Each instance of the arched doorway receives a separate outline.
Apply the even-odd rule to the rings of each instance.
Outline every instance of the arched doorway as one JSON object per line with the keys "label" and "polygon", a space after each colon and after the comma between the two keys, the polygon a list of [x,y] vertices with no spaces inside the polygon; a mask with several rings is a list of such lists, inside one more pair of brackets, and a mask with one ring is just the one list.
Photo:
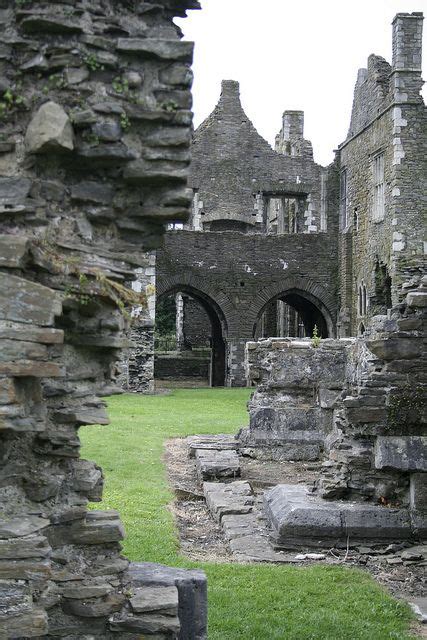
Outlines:
{"label": "arched doorway", "polygon": [[315,331],[320,338],[328,338],[332,332],[332,319],[324,304],[311,293],[296,289],[289,289],[274,296],[263,306],[258,315],[254,328],[254,339],[273,337],[312,337]]}
{"label": "arched doorway", "polygon": [[[174,347],[177,352],[191,351],[195,353],[207,352],[209,363],[208,379],[210,386],[224,386],[226,378],[226,340],[227,328],[225,318],[219,306],[210,296],[201,291],[187,285],[177,285],[158,296],[156,304],[159,309],[166,306],[170,312],[172,308],[170,301],[174,299],[174,328],[175,332],[174,341],[169,339],[170,344],[174,342]],[[162,337],[157,332],[157,341]],[[161,323],[156,321],[157,328]],[[156,316],[160,319],[156,310]]]}

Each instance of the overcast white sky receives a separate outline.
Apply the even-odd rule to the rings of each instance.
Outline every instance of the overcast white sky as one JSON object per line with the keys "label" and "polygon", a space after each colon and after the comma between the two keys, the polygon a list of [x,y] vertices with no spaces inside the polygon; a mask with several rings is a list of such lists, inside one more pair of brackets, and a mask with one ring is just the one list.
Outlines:
{"label": "overcast white sky", "polygon": [[[196,43],[194,65],[195,82],[193,87],[195,122],[196,127],[210,114],[219,98],[221,79],[234,79],[240,82],[242,105],[260,134],[272,144],[281,124],[281,115],[285,109],[300,109],[305,111],[305,137],[313,141],[315,160],[326,166],[333,158],[333,150],[346,136],[350,116],[354,85],[358,68],[365,67],[368,55],[374,53],[384,57],[391,63],[392,19],[397,12],[422,11],[427,5],[423,0],[202,0],[202,11],[188,11],[188,18],[177,20],[187,40],[192,40]],[[427,44],[425,35],[427,28],[424,24],[424,75],[427,79]]]}

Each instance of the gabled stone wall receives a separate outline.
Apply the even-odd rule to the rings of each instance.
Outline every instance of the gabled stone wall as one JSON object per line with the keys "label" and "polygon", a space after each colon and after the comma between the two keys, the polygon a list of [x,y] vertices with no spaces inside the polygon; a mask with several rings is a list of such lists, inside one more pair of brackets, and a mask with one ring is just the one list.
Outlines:
{"label": "gabled stone wall", "polygon": [[127,347],[130,312],[145,299],[132,284],[146,265],[146,252],[160,245],[166,221],[187,218],[191,199],[186,190],[191,130],[191,43],[181,41],[172,19],[198,2],[174,0],[132,3],[97,0],[74,2],[2,2],[0,12],[3,34],[0,49],[0,115],[2,122],[0,162],[0,636],[7,638],[51,637],[82,638],[140,638],[142,633],[164,638],[204,638],[206,631],[206,610],[201,606],[195,611],[195,590],[200,604],[206,595],[203,576],[173,574],[147,591],[144,581],[127,572],[129,562],[120,555],[124,528],[116,511],[88,511],[88,502],[102,499],[103,471],[94,463],[79,459],[79,427],[109,422],[101,397],[115,392],[121,348]]}

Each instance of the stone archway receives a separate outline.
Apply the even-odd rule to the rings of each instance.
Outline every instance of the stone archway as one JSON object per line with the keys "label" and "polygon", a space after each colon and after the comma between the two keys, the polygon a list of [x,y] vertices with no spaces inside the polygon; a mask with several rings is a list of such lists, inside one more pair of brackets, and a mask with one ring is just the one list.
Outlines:
{"label": "stone archway", "polygon": [[211,386],[225,386],[227,377],[226,356],[227,321],[221,308],[215,300],[205,292],[188,284],[175,284],[171,287],[158,293],[157,299],[158,301],[172,295],[179,293],[187,295],[198,303],[207,315],[210,323],[210,338],[211,356],[209,381]]}
{"label": "stone archway", "polygon": [[294,309],[298,314],[304,326],[306,335],[312,335],[315,324],[321,337],[333,337],[335,333],[334,311],[336,304],[332,296],[319,285],[308,279],[296,278],[291,278],[285,284],[266,287],[260,291],[251,311],[251,318],[254,337],[256,334],[257,326],[262,316],[268,307],[276,301],[281,300]]}

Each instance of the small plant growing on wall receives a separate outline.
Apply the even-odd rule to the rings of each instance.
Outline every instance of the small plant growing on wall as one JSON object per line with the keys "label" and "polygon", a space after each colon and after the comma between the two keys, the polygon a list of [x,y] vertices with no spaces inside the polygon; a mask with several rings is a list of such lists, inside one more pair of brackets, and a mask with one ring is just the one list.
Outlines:
{"label": "small plant growing on wall", "polygon": [[314,348],[315,348],[319,347],[321,342],[321,338],[318,332],[318,329],[316,323],[313,328],[313,331],[311,339],[311,343]]}

